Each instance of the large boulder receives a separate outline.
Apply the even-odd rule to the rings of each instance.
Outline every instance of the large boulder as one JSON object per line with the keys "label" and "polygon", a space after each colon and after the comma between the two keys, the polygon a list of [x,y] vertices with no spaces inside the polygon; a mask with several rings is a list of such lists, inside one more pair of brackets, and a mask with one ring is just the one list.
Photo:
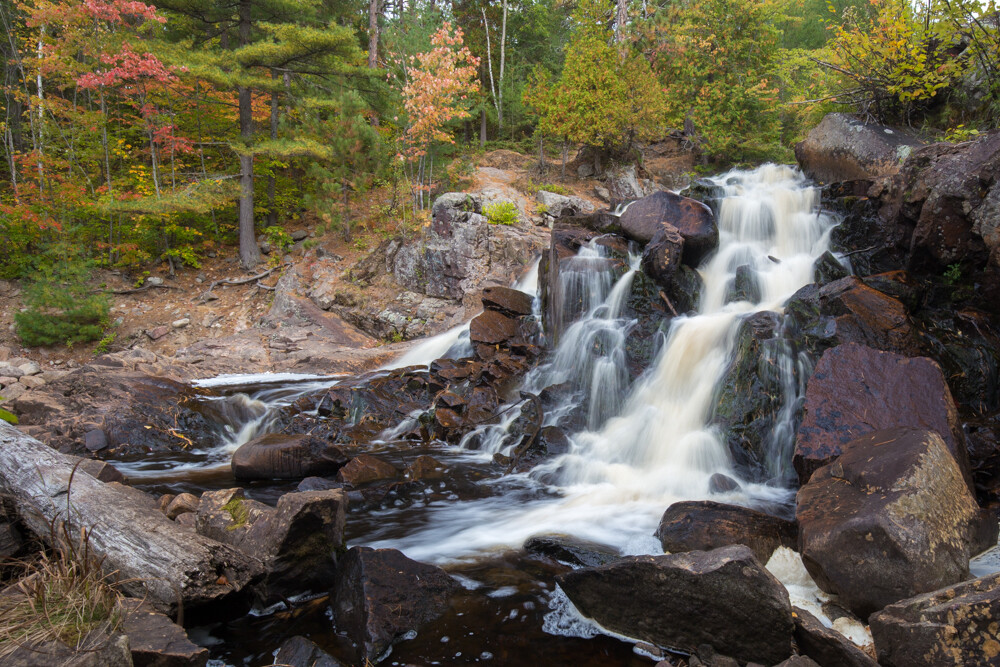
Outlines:
{"label": "large boulder", "polygon": [[242,489],[228,489],[203,493],[196,513],[195,526],[198,533],[232,546],[259,559],[264,565],[266,577],[259,587],[261,598],[270,599],[310,590],[316,591],[328,588],[334,580],[337,554],[344,549],[347,499],[344,489],[287,493],[280,497],[275,508],[246,497]]}
{"label": "large boulder", "polygon": [[788,595],[784,587],[758,562],[749,547],[730,546],[707,552],[698,551],[660,556],[632,556],[598,567],[575,570],[558,576],[558,583],[581,613],[613,631],[656,644],[693,652],[706,643],[720,653],[740,660],[774,664],[790,656],[793,624]]}
{"label": "large boulder", "polygon": [[321,476],[334,474],[349,461],[348,457],[337,447],[322,439],[306,435],[286,435],[279,432],[260,436],[242,445],[234,452],[231,463],[234,476],[239,480],[282,479],[301,479],[311,476]]}
{"label": "large boulder", "polygon": [[641,265],[644,272],[657,283],[667,288],[673,284],[675,275],[681,263],[683,255],[685,242],[683,237],[675,226],[668,224],[662,224],[644,250]]}
{"label": "large boulder", "polygon": [[656,534],[665,552],[673,553],[696,551],[706,551],[720,547],[739,544],[749,547],[760,563],[766,563],[776,548],[783,546],[793,549],[797,547],[797,529],[794,522],[767,514],[749,508],[710,501],[683,501],[672,504],[662,516]]}
{"label": "large boulder", "polygon": [[296,635],[283,642],[274,656],[275,664],[291,667],[344,667],[344,664],[327,653],[314,643],[304,637]]}
{"label": "large boulder", "polygon": [[191,642],[182,626],[175,624],[167,615],[157,612],[149,603],[133,598],[124,598],[120,604],[120,610],[122,614],[122,630],[128,637],[133,667],[203,667],[207,662],[209,655],[208,650]]}
{"label": "large boulder", "polygon": [[815,471],[807,484],[799,490],[796,501],[800,549],[805,566],[822,590],[839,595],[840,602],[862,617],[899,600],[955,583],[968,576],[968,561],[980,527],[980,512],[959,467],[941,437],[931,429],[895,428],[870,433],[842,445],[842,453],[834,462]]}
{"label": "large boulder", "polygon": [[718,242],[718,228],[713,214],[710,208],[698,201],[669,192],[657,192],[630,204],[620,216],[620,226],[625,236],[642,244],[652,241],[664,224],[673,225],[684,240],[684,262],[690,266],[696,266],[704,256],[713,250]]}
{"label": "large boulder", "polygon": [[854,439],[877,430],[896,427],[922,427],[938,431],[971,489],[970,467],[960,420],[940,367],[928,358],[909,358],[848,342],[823,353],[807,387],[803,419],[797,435],[793,460],[800,482],[805,483],[816,469],[830,462],[840,454],[844,445]]}
{"label": "large boulder", "polygon": [[983,268],[990,256],[993,270],[1000,267],[1000,146],[1000,132],[993,132],[974,141],[957,144],[937,143],[915,151],[907,160],[898,176],[881,193],[881,216],[904,229],[912,229],[910,262],[915,265],[926,264],[938,271],[957,262]]}
{"label": "large boulder", "polygon": [[579,197],[563,195],[543,190],[539,190],[536,195],[536,199],[540,205],[544,207],[545,216],[551,220],[593,213],[595,208],[593,204]]}
{"label": "large boulder", "polygon": [[398,551],[391,549],[373,549],[366,547],[352,547],[343,558],[331,596],[331,606],[336,627],[345,632],[358,644],[361,661],[375,663],[394,644],[408,633],[437,618],[448,609],[451,596],[460,588],[459,584],[440,568],[411,560]]}
{"label": "large boulder", "polygon": [[841,113],[830,113],[809,132],[806,139],[794,146],[796,158],[804,173],[811,178],[824,183],[881,177],[897,173],[902,162],[921,142],[897,129],[875,124],[866,124],[847,114]]}
{"label": "large boulder", "polygon": [[795,641],[800,652],[808,656],[822,667],[878,667],[875,660],[839,632],[825,626],[807,610],[796,607],[793,609],[795,624]]}
{"label": "large boulder", "polygon": [[879,662],[885,667],[945,666],[997,665],[1000,661],[1000,631],[997,626],[1000,615],[1000,574],[994,574],[898,602],[871,616],[869,620]]}

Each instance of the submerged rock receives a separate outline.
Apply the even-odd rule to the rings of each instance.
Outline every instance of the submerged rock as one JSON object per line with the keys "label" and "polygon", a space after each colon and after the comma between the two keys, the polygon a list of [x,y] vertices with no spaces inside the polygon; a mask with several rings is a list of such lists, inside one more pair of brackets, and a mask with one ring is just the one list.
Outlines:
{"label": "submerged rock", "polygon": [[783,585],[759,564],[748,546],[730,546],[707,552],[698,551],[672,555],[627,557],[603,566],[572,571],[559,576],[557,581],[581,613],[613,631],[657,644],[692,652],[705,643],[717,651],[741,660],[774,664],[791,655],[793,624],[788,595]]}
{"label": "submerged rock", "polygon": [[958,584],[896,603],[871,616],[869,620],[880,664],[886,667],[945,666],[996,665],[1000,659],[1000,631],[996,628],[1000,614],[1000,573]]}
{"label": "submerged rock", "polygon": [[796,515],[803,563],[822,590],[839,595],[840,602],[862,617],[899,600],[955,583],[968,576],[968,562],[980,528],[980,512],[959,467],[939,434],[924,428],[893,428],[864,435],[840,446],[842,453],[834,462],[815,471],[796,497]]}
{"label": "submerged rock", "polygon": [[293,636],[282,643],[275,655],[274,660],[276,665],[286,665],[290,667],[345,667],[343,663],[328,654],[311,641],[301,636]]}
{"label": "submerged rock", "polygon": [[437,618],[448,608],[450,597],[460,588],[459,584],[440,568],[411,560],[398,551],[391,549],[373,549],[366,547],[352,547],[341,560],[336,582],[331,593],[331,606],[336,627],[349,635],[359,646],[362,662],[377,662],[386,651],[409,632],[417,630],[426,623]]}
{"label": "submerged rock", "polygon": [[860,436],[885,428],[918,426],[937,430],[971,488],[970,467],[959,417],[940,367],[928,358],[909,358],[851,343],[827,351],[819,361],[807,388],[803,420],[796,439],[793,461],[801,483],[805,483],[816,469],[830,462],[841,453],[843,445]]}
{"label": "submerged rock", "polygon": [[749,547],[760,563],[767,563],[776,547],[784,546],[794,550],[797,545],[797,528],[794,522],[767,514],[749,508],[710,501],[681,501],[671,505],[662,516],[656,534],[665,552],[674,553],[693,551],[705,551],[720,547],[739,544]]}

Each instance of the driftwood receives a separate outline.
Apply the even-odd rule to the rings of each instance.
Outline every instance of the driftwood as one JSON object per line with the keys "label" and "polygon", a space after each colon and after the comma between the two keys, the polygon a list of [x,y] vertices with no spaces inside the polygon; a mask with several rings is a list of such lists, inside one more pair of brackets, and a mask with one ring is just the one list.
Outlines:
{"label": "driftwood", "polygon": [[230,278],[213,281],[205,291],[193,300],[204,302],[208,300],[212,291],[216,286],[223,285],[240,285],[257,282],[257,287],[262,287],[265,289],[273,289],[260,283],[261,279],[268,276],[275,271],[289,266],[289,264],[285,263],[249,277],[241,279],[230,279]]}
{"label": "driftwood", "polygon": [[83,529],[89,532],[89,549],[102,560],[105,571],[116,573],[126,591],[138,597],[144,597],[157,608],[168,613],[234,599],[264,574],[260,561],[233,548],[184,528],[170,520],[140,491],[116,484],[106,484],[75,468],[73,460],[0,420],[0,492],[13,497],[21,518],[30,529],[45,540],[52,539],[53,527],[65,522],[68,534],[79,535]]}

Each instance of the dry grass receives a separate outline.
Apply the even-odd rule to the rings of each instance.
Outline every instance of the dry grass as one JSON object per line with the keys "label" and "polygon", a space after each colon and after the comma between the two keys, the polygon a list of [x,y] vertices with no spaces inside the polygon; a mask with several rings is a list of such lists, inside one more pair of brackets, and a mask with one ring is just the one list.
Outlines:
{"label": "dry grass", "polygon": [[0,595],[0,662],[20,647],[40,647],[56,641],[75,651],[85,652],[99,650],[120,627],[123,621],[119,605],[122,596],[111,577],[102,571],[101,564],[90,551],[87,532],[74,540],[67,534],[61,534],[59,542],[62,546],[51,554],[43,554],[35,561],[25,565],[25,575]]}

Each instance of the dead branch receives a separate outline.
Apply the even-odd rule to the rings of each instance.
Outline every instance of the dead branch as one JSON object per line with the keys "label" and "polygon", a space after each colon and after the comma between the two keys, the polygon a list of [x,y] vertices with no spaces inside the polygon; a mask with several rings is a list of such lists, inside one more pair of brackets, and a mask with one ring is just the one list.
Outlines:
{"label": "dead branch", "polygon": [[241,279],[234,279],[230,278],[213,281],[205,291],[193,300],[204,302],[208,301],[211,293],[214,288],[219,285],[228,286],[236,286],[250,283],[257,282],[257,286],[267,288],[266,286],[261,285],[259,281],[274,272],[289,266],[288,262],[269,269],[256,275]]}

